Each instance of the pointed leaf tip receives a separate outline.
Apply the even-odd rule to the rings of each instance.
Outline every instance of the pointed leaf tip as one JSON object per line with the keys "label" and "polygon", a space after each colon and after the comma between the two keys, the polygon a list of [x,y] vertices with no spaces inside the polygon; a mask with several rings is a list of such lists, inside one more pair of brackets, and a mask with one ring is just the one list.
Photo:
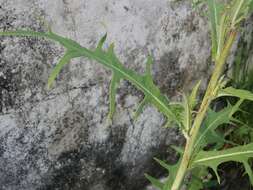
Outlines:
{"label": "pointed leaf tip", "polygon": [[142,113],[145,106],[148,102],[147,98],[145,96],[144,98],[139,104],[136,111],[134,113],[134,120],[136,120],[141,113]]}
{"label": "pointed leaf tip", "polygon": [[165,162],[155,157],[154,156],[154,160],[161,166],[169,171],[170,170],[172,166],[171,166]]}
{"label": "pointed leaf tip", "polygon": [[116,74],[114,72],[110,83],[109,99],[109,105],[110,103],[109,110],[108,118],[112,120],[113,116],[114,112],[115,114],[116,100],[116,94],[117,86],[120,81],[120,77]]}
{"label": "pointed leaf tip", "polygon": [[197,101],[197,95],[201,84],[201,80],[199,80],[195,86],[193,88],[189,98],[189,103],[192,109],[194,109],[195,105],[196,107]]}
{"label": "pointed leaf tip", "polygon": [[184,151],[185,150],[181,147],[176,146],[174,145],[169,146],[175,150],[175,151],[181,155],[183,155]]}
{"label": "pointed leaf tip", "polygon": [[114,43],[111,43],[109,46],[108,51],[109,53],[113,53],[114,51],[114,47],[115,47]]}
{"label": "pointed leaf tip", "polygon": [[97,49],[102,49],[103,45],[106,40],[107,36],[107,33],[105,33],[105,34],[100,40],[98,44]]}
{"label": "pointed leaf tip", "polygon": [[71,59],[76,57],[80,57],[81,55],[80,53],[71,51],[67,51],[60,60],[56,66],[55,66],[48,79],[48,82],[47,87],[50,89],[52,87],[53,83],[63,67],[64,66],[69,63]]}
{"label": "pointed leaf tip", "polygon": [[60,60],[58,64],[55,66],[48,79],[48,88],[52,88],[51,87],[56,78],[60,72],[62,68],[62,67],[68,63],[69,63],[69,62],[71,58],[71,54],[67,52]]}
{"label": "pointed leaf tip", "polygon": [[157,179],[145,173],[146,174],[144,174],[146,178],[150,181],[153,186],[161,190],[163,189],[164,185],[164,184]]}
{"label": "pointed leaf tip", "polygon": [[152,56],[150,55],[148,55],[147,62],[149,64],[153,64],[153,60],[154,61]]}
{"label": "pointed leaf tip", "polygon": [[147,59],[146,68],[146,74],[151,76],[151,67],[153,63],[153,59],[152,56],[149,55]]}

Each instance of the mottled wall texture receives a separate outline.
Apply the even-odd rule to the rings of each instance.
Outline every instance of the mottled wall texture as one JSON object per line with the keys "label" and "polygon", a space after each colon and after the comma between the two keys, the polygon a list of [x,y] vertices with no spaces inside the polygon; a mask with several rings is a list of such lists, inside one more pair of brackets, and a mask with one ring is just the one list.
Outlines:
{"label": "mottled wall texture", "polygon": [[[43,39],[25,38],[1,37],[0,42],[0,190],[142,190],[148,184],[143,175],[145,172],[162,177],[164,171],[153,162],[152,157],[156,156],[172,162],[176,160],[175,153],[168,146],[172,144],[183,144],[182,138],[177,130],[161,128],[165,122],[164,117],[154,108],[149,105],[135,122],[133,118],[133,112],[144,95],[126,81],[121,83],[117,96],[117,111],[111,126],[106,126],[108,110],[108,90],[111,73],[95,62],[90,61],[84,58],[71,60],[71,64],[64,67],[57,80],[55,85],[51,90],[47,90],[46,85],[49,74],[64,50],[59,45]],[[49,24],[54,32],[73,39],[77,41],[85,47],[94,48],[99,38],[107,31],[108,39],[105,45],[114,42],[116,47],[116,51],[123,63],[128,67],[142,73],[144,68],[147,55],[152,53],[155,61],[152,72],[156,83],[163,92],[174,99],[184,90],[188,90],[198,79],[202,79],[204,88],[210,68],[210,44],[207,21],[202,15],[193,10],[189,1],[172,2],[167,0],[0,0],[0,30],[23,29],[32,29],[38,31],[43,31],[47,29],[43,20]]]}

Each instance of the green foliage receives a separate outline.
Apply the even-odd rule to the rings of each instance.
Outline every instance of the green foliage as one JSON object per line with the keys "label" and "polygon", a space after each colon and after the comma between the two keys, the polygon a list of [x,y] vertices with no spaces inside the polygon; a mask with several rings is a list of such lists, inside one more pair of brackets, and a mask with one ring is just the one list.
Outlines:
{"label": "green foliage", "polygon": [[[215,0],[207,0],[207,1],[209,8],[209,16],[211,24],[212,43],[212,53],[213,57],[216,57],[216,55],[221,53],[222,46],[221,48],[222,43],[224,43],[224,37],[225,33],[224,28],[223,26],[225,21],[224,18],[225,18],[222,14],[224,7],[224,5],[220,3],[219,3]],[[222,20],[221,18],[222,16]]]}
{"label": "green foliage", "polygon": [[197,95],[201,82],[200,80],[194,87],[190,95],[188,96],[184,94],[183,97],[182,108],[183,108],[181,112],[179,121],[182,123],[182,131],[185,137],[188,138],[189,134],[192,124],[193,115],[194,109],[197,103]]}
{"label": "green foliage", "polygon": [[[253,41],[251,42],[246,42],[242,39],[240,39],[238,43],[238,49],[236,53],[235,59],[231,69],[232,71],[232,75],[228,77],[230,77],[231,78],[229,82],[231,86],[232,86],[235,88],[239,88],[251,91],[252,93],[253,89],[253,69],[249,66],[251,66],[251,62],[248,60],[251,53],[251,50],[253,46]],[[243,36],[248,35],[245,30]]]}
{"label": "green foliage", "polygon": [[189,97],[189,105],[193,111],[193,109],[194,109],[198,101],[197,100],[197,96],[201,83],[201,79],[193,88],[191,93]]}
{"label": "green foliage", "polygon": [[249,91],[240,89],[236,89],[232,87],[228,87],[224,89],[221,89],[218,94],[218,97],[226,96],[230,96],[240,98],[246,100],[248,100],[253,101],[253,93]]}
{"label": "green foliage", "polygon": [[193,167],[202,166],[206,166],[212,168],[216,174],[219,182],[220,180],[219,175],[217,171],[217,167],[222,163],[230,161],[234,161],[242,163],[244,166],[246,171],[250,178],[252,185],[253,183],[253,177],[252,170],[249,164],[249,159],[253,157],[253,143],[250,143],[250,144],[242,146],[238,146],[236,147],[218,151],[200,151],[194,159],[192,165]]}
{"label": "green foliage", "polygon": [[[236,52],[236,55],[232,67],[229,71],[228,76],[229,80],[227,84],[227,88],[220,90],[219,95],[223,97],[217,100],[221,103],[221,101],[226,102],[228,101],[233,103],[239,99],[237,98],[243,98],[246,100],[240,107],[240,111],[234,114],[234,118],[241,122],[237,122],[232,125],[226,125],[223,129],[227,135],[226,139],[233,142],[237,144],[242,144],[240,145],[251,143],[253,139],[253,127],[252,129],[253,119],[252,115],[253,113],[253,104],[252,100],[253,94],[253,71],[251,67],[252,63],[250,59],[250,54],[252,50],[253,41],[245,41],[244,36],[250,35],[246,33],[249,31],[242,30],[242,34],[237,46],[239,47]],[[241,166],[239,166],[235,162],[232,166],[241,170]],[[226,143],[225,147],[229,146]],[[252,168],[252,162],[250,162],[251,166]],[[239,173],[239,171],[233,171]]]}
{"label": "green foliage", "polygon": [[207,176],[208,174],[207,168],[205,167],[197,167],[199,168],[194,168],[191,172],[191,178],[188,183],[187,188],[189,190],[200,190],[204,188],[204,183],[202,178]]}
{"label": "green foliage", "polygon": [[151,176],[147,174],[145,174],[145,175],[150,182],[151,182],[153,186],[158,188],[160,190],[165,190],[170,189],[175,179],[179,165],[180,165],[181,159],[175,164],[174,165],[170,165],[163,161],[159,159],[155,158],[154,158],[156,162],[160,164],[164,169],[166,169],[169,175],[168,176],[164,183],[160,182],[159,180],[154,178]]}
{"label": "green foliage", "polygon": [[195,176],[192,176],[192,178],[187,188],[189,189],[187,190],[199,190],[203,189],[203,183],[199,178],[195,178]]}
{"label": "green foliage", "polygon": [[152,185],[160,190],[163,190],[164,184],[159,180],[147,174],[145,174],[145,177],[150,181]]}
{"label": "green foliage", "polygon": [[[224,124],[228,124],[233,122],[233,120],[235,121],[232,116],[239,109],[239,105],[237,104],[233,106],[229,104],[228,106],[221,110],[217,112],[214,111],[210,109],[209,110],[206,117],[205,121],[203,122],[203,126],[201,127],[197,138],[194,147],[196,152],[206,147],[206,146],[216,144],[215,148],[218,149],[223,146],[223,145],[226,141],[224,137],[224,135],[217,131],[218,127],[222,126]],[[241,101],[238,101],[239,104],[241,104]]]}
{"label": "green foliage", "polygon": [[[243,101],[241,98],[234,106],[228,103],[228,106],[217,112],[210,109],[207,114],[206,118],[200,130],[194,146],[195,157],[192,163],[192,168],[200,166],[204,166],[211,167],[214,171],[217,176],[219,183],[220,179],[217,170],[218,165],[222,163],[230,161],[234,161],[243,163],[246,171],[251,179],[251,183],[253,184],[252,177],[252,171],[250,168],[248,161],[249,158],[253,158],[253,144],[242,146],[237,146],[231,149],[216,151],[223,147],[225,143],[232,143],[233,146],[235,144],[225,139],[224,133],[220,133],[217,129],[225,124],[232,124],[240,122],[240,121],[232,116],[241,109],[239,108]],[[213,151],[209,148],[207,152],[202,150],[209,145],[215,145]],[[241,157],[237,155],[246,155]],[[242,99],[245,96],[240,96]]]}
{"label": "green foliage", "polygon": [[[231,69],[231,75],[229,75],[230,80],[227,83],[237,89],[241,89],[253,92],[253,70],[251,67],[251,62],[249,59],[251,51],[253,46],[253,42],[246,42],[243,38],[238,41],[238,48],[234,62]],[[241,110],[244,110],[235,115],[236,118],[242,122],[238,124],[232,129],[228,126],[228,130],[232,131],[230,135],[229,134],[229,139],[239,144],[243,144],[247,143],[252,142],[253,138],[253,127],[252,129],[253,119],[252,115],[253,113],[253,101],[247,101],[241,106]],[[235,101],[236,97],[225,96],[223,99],[231,101]],[[242,36],[249,35],[244,30]],[[249,92],[244,93],[250,95]]]}
{"label": "green foliage", "polygon": [[241,21],[247,17],[252,10],[252,6],[253,2],[252,0],[233,0],[229,3],[226,3],[226,5],[223,1],[217,0],[206,0],[207,3],[209,8],[209,17],[211,25],[212,47],[212,53],[213,59],[217,60],[217,59],[222,53],[227,37],[231,31],[232,30],[236,28]]}

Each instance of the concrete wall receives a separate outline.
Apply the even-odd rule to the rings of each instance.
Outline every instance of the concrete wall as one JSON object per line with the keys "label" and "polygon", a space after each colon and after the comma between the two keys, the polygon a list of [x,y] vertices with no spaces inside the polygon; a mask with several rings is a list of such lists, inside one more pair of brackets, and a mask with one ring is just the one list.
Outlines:
{"label": "concrete wall", "polygon": [[[49,74],[64,50],[58,45],[42,39],[0,37],[0,44],[0,189],[7,190],[33,190],[38,189],[81,190],[143,190],[147,183],[143,175],[145,171],[157,176],[163,176],[164,171],[157,166],[151,158],[155,156],[175,162],[175,154],[168,145],[183,143],[178,130],[161,128],[165,121],[163,117],[154,107],[148,106],[136,121],[133,120],[133,113],[142,97],[142,93],[127,82],[122,82],[117,95],[117,109],[112,126],[106,127],[106,119],[108,112],[108,90],[111,73],[95,62],[83,58],[71,60],[71,64],[64,67],[53,89],[49,91],[45,88]],[[143,72],[147,55],[151,53],[154,57],[153,75],[155,82],[163,92],[174,99],[183,91],[187,91],[197,80],[202,79],[205,86],[210,60],[210,45],[207,22],[201,15],[194,11],[188,1],[173,2],[165,0],[36,0],[0,0],[0,30],[6,30],[26,28],[43,31],[47,29],[41,20],[45,19],[56,33],[74,39],[85,47],[94,48],[100,37],[107,31],[108,39],[106,46],[111,42],[115,43],[117,54],[126,66],[139,72]]]}

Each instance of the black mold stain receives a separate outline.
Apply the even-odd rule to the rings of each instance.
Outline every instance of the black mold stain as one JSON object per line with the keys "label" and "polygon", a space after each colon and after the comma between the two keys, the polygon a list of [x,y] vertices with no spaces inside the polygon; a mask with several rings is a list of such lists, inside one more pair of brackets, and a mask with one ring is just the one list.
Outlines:
{"label": "black mold stain", "polygon": [[145,98],[144,97],[143,93],[141,92],[133,85],[128,81],[124,80],[126,81],[121,82],[123,83],[121,87],[119,89],[118,87],[117,93],[119,97],[118,100],[118,104],[122,106],[123,107],[125,107],[126,96],[131,95],[139,97],[141,99]]}
{"label": "black mold stain", "polygon": [[[9,142],[8,146],[5,145],[6,139],[10,136],[7,134],[0,138],[1,145],[0,152],[1,166],[0,173],[2,174],[0,180],[0,188],[4,189],[7,187],[14,189],[24,189],[23,184],[24,186],[27,182],[26,180],[31,171],[38,174],[41,173],[41,169],[37,162],[38,160],[43,159],[44,162],[48,162],[46,157],[45,151],[45,147],[43,147],[43,141],[45,138],[44,132],[37,133],[30,127],[25,127],[20,133],[16,131],[16,138]],[[15,155],[17,150],[17,158],[13,159],[13,157],[8,154],[2,157],[2,153],[5,152],[9,146]],[[23,153],[21,157],[19,151],[22,146]],[[29,181],[30,185],[31,185],[35,182]],[[29,136],[33,136],[33,138],[29,138]],[[11,130],[9,133],[14,133]],[[33,185],[36,187],[36,184]]]}
{"label": "black mold stain", "polygon": [[[82,168],[80,160],[81,159],[81,155],[76,149],[75,151],[67,152],[62,154],[58,159],[56,165],[61,165],[60,169],[55,168],[53,164],[51,169],[53,173],[50,178],[52,178],[46,180],[45,183],[44,187],[41,188],[41,190],[52,190],[59,189],[63,190],[72,189],[79,180],[80,182],[80,173]],[[50,184],[51,179],[52,180],[51,184]]]}
{"label": "black mold stain", "polygon": [[16,17],[13,13],[13,10],[8,10],[6,9],[2,6],[0,6],[0,29],[4,31],[5,30],[9,30],[7,29],[13,28],[13,23],[16,19]]}
{"label": "black mold stain", "polygon": [[[18,95],[17,93],[19,84],[20,84],[17,80],[16,82],[16,77],[20,74],[18,73],[12,73],[11,69],[9,67],[4,73],[3,72],[1,77],[0,75],[0,113],[2,113],[4,108],[8,111],[8,109],[13,108],[16,104],[16,98]],[[1,70],[1,66],[0,64],[0,68]]]}
{"label": "black mold stain", "polygon": [[[139,165],[138,174],[129,175],[129,171],[134,170],[136,166],[124,164],[119,159],[125,140],[126,130],[127,130],[126,126],[113,126],[107,141],[100,144],[88,144],[87,140],[85,140],[78,145],[77,149],[67,152],[62,153],[51,169],[52,174],[44,184],[49,184],[41,188],[50,190],[57,189],[76,189],[93,190],[94,187],[98,182],[103,183],[103,188],[110,190],[116,189],[123,190],[135,190],[143,188],[147,182],[143,175],[146,167],[149,168],[149,162],[144,167]],[[93,127],[92,125],[87,127]]]}
{"label": "black mold stain", "polygon": [[156,73],[160,73],[156,75],[155,76],[155,81],[160,87],[162,92],[168,95],[173,96],[177,94],[178,90],[180,90],[182,87],[184,80],[184,72],[179,69],[179,65],[178,61],[180,56],[180,51],[176,49],[175,50],[167,53],[162,56],[158,62],[157,66],[153,65],[155,66]]}
{"label": "black mold stain", "polygon": [[195,13],[191,13],[190,15],[189,13],[189,17],[188,15],[185,21],[184,21],[182,26],[182,30],[186,31],[187,36],[188,36],[193,33],[197,31],[198,29],[199,31],[199,23],[197,19],[196,20],[196,15]]}
{"label": "black mold stain", "polygon": [[128,12],[129,10],[130,9],[126,6],[123,6],[124,10]]}
{"label": "black mold stain", "polygon": [[[7,62],[1,58],[2,56],[0,58],[0,113],[2,113],[5,106],[8,110],[8,108],[12,108],[15,104],[15,99],[16,95],[17,94],[13,93],[17,91],[17,84],[19,84],[20,83],[16,83],[13,75],[15,74],[11,72],[11,68],[6,69]],[[12,10],[7,10],[0,6],[0,12],[3,14],[0,14],[0,29],[4,31],[9,29],[13,27],[12,23],[16,20],[16,18]],[[0,45],[0,55],[1,55],[5,48],[5,46],[1,44]],[[1,40],[3,37],[0,38]]]}
{"label": "black mold stain", "polygon": [[[15,108],[13,109],[21,107],[23,96],[23,92],[27,87],[34,91],[33,96],[38,92],[38,84],[42,83],[41,79],[42,73],[44,68],[43,64],[38,65],[38,64],[33,63],[39,60],[40,54],[44,62],[46,62],[47,57],[51,57],[50,53],[45,51],[50,51],[51,48],[48,48],[48,41],[47,44],[47,48],[40,49],[45,43],[45,41],[34,38],[30,38],[26,37],[24,38],[20,38],[18,42],[22,48],[19,49],[18,52],[15,52],[17,58],[18,57],[23,54],[26,54],[28,50],[35,55],[36,53],[36,58],[32,57],[31,58],[29,63],[25,63],[21,61],[16,64],[7,60],[2,55],[0,58],[0,113],[6,112],[10,109]],[[21,24],[18,26],[14,26],[14,23],[20,15],[19,16],[15,14],[15,9],[11,10],[7,10],[2,6],[0,6],[0,30],[10,30],[17,27],[21,28],[26,26]],[[43,31],[43,24],[36,20],[31,20],[31,26],[27,26],[33,30]],[[5,46],[0,43],[0,56],[4,52]],[[42,15],[44,14],[42,11],[37,13]],[[45,81],[41,86],[45,87],[44,86]],[[0,40],[4,38],[5,37],[0,37]],[[9,36],[10,41],[13,39]],[[21,81],[26,78],[25,82]],[[32,70],[31,67],[35,67]],[[21,18],[24,14],[23,12]],[[31,66],[28,65],[31,64]]]}

